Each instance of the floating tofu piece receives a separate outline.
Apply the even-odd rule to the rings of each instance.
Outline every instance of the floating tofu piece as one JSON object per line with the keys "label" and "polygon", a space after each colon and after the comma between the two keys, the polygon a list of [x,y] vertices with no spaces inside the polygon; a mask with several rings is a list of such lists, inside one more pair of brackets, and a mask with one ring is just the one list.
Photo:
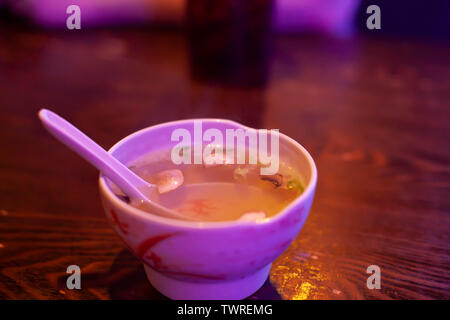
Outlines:
{"label": "floating tofu piece", "polygon": [[203,163],[205,168],[212,167],[220,165],[223,165],[234,164],[234,154],[228,155],[230,154],[225,153],[223,156],[223,160],[222,163],[219,163],[215,162],[216,158],[218,158],[214,155],[209,155],[205,157],[204,156]]}
{"label": "floating tofu piece", "polygon": [[248,212],[243,214],[238,220],[239,221],[255,221],[262,220],[266,218],[266,215],[264,211],[258,211],[254,212]]}
{"label": "floating tofu piece", "polygon": [[245,181],[250,170],[248,169],[250,168],[245,168],[237,167],[233,172],[233,178],[237,181]]}
{"label": "floating tofu piece", "polygon": [[184,176],[181,170],[175,169],[171,170],[167,170],[163,171],[160,172],[155,175],[157,188],[160,194],[166,193],[170,191],[174,190],[183,185],[184,181]]}

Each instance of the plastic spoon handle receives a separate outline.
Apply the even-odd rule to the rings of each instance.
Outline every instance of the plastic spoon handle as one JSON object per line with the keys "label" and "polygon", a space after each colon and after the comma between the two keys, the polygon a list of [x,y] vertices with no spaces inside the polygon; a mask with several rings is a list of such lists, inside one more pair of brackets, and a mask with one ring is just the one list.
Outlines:
{"label": "plastic spoon handle", "polygon": [[113,182],[126,194],[131,198],[140,199],[148,201],[147,197],[143,193],[139,191],[138,187],[151,186],[150,184],[135,174],[91,139],[67,121],[51,111],[42,108],[39,113],[39,117],[46,128],[59,140],[94,166]]}

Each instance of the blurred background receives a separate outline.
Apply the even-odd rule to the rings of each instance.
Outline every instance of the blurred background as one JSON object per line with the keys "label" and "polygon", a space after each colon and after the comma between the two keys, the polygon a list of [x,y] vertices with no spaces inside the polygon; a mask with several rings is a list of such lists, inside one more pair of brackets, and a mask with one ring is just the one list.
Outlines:
{"label": "blurred background", "polygon": [[[126,135],[153,124],[185,118],[214,117],[231,119],[256,128],[276,128],[300,142],[314,156],[319,172],[316,199],[306,225],[292,246],[273,264],[270,281],[250,299],[379,299],[450,298],[448,278],[450,231],[448,190],[450,178],[450,118],[450,0],[216,0],[0,0],[0,298],[57,299],[162,298],[146,281],[142,268],[113,233],[103,216],[96,185],[97,172],[45,132],[37,118],[38,109],[46,107],[68,119],[107,149]],[[82,292],[64,292],[65,267],[75,262],[81,266],[88,279]],[[383,275],[382,290],[367,290],[365,269],[372,264],[381,265]],[[67,28],[68,5],[77,4],[81,11],[81,30]],[[366,23],[371,14],[365,11],[371,4],[380,7],[381,29],[368,29]]]}

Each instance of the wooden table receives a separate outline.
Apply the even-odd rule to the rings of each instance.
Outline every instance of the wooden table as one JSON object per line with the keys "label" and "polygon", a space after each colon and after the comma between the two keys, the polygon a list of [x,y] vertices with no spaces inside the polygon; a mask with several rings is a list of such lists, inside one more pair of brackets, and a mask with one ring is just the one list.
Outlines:
{"label": "wooden table", "polygon": [[[155,124],[176,119],[200,117],[220,117],[232,119],[254,127],[277,128],[298,141],[310,151],[318,167],[319,177],[315,201],[305,226],[289,249],[273,263],[269,281],[249,299],[407,299],[450,298],[450,197],[450,109],[450,49],[449,45],[371,38],[335,40],[302,36],[277,37],[266,88],[242,88],[199,82],[192,79],[186,42],[181,34],[166,31],[150,32],[146,30],[43,33],[23,30],[2,29],[0,42],[0,299],[165,299],[147,282],[142,266],[125,247],[107,223],[99,201],[96,170],[60,144],[41,127],[36,114],[41,107],[48,107],[67,118],[106,148],[136,130]],[[65,287],[66,267],[74,263],[82,268],[82,289],[70,291]],[[378,265],[381,269],[381,290],[369,290],[366,285],[368,265]]]}

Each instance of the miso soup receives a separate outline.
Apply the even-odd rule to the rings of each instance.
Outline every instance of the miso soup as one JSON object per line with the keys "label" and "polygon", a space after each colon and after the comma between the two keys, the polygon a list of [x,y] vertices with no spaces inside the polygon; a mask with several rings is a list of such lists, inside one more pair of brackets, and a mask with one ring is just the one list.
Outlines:
{"label": "miso soup", "polygon": [[[175,165],[170,159],[170,150],[156,153],[150,153],[138,159],[129,165],[130,169],[147,181],[158,186],[159,193],[150,198],[162,205],[192,219],[202,221],[225,221],[242,219],[258,220],[276,215],[303,192],[303,188],[299,174],[290,166],[280,161],[278,173],[274,175],[260,175],[261,164],[218,164],[214,165],[196,164],[187,164]],[[172,190],[164,185],[171,179],[175,179],[179,182],[179,186]],[[145,208],[131,200],[130,204],[145,211]],[[120,196],[120,191],[116,192]]]}

